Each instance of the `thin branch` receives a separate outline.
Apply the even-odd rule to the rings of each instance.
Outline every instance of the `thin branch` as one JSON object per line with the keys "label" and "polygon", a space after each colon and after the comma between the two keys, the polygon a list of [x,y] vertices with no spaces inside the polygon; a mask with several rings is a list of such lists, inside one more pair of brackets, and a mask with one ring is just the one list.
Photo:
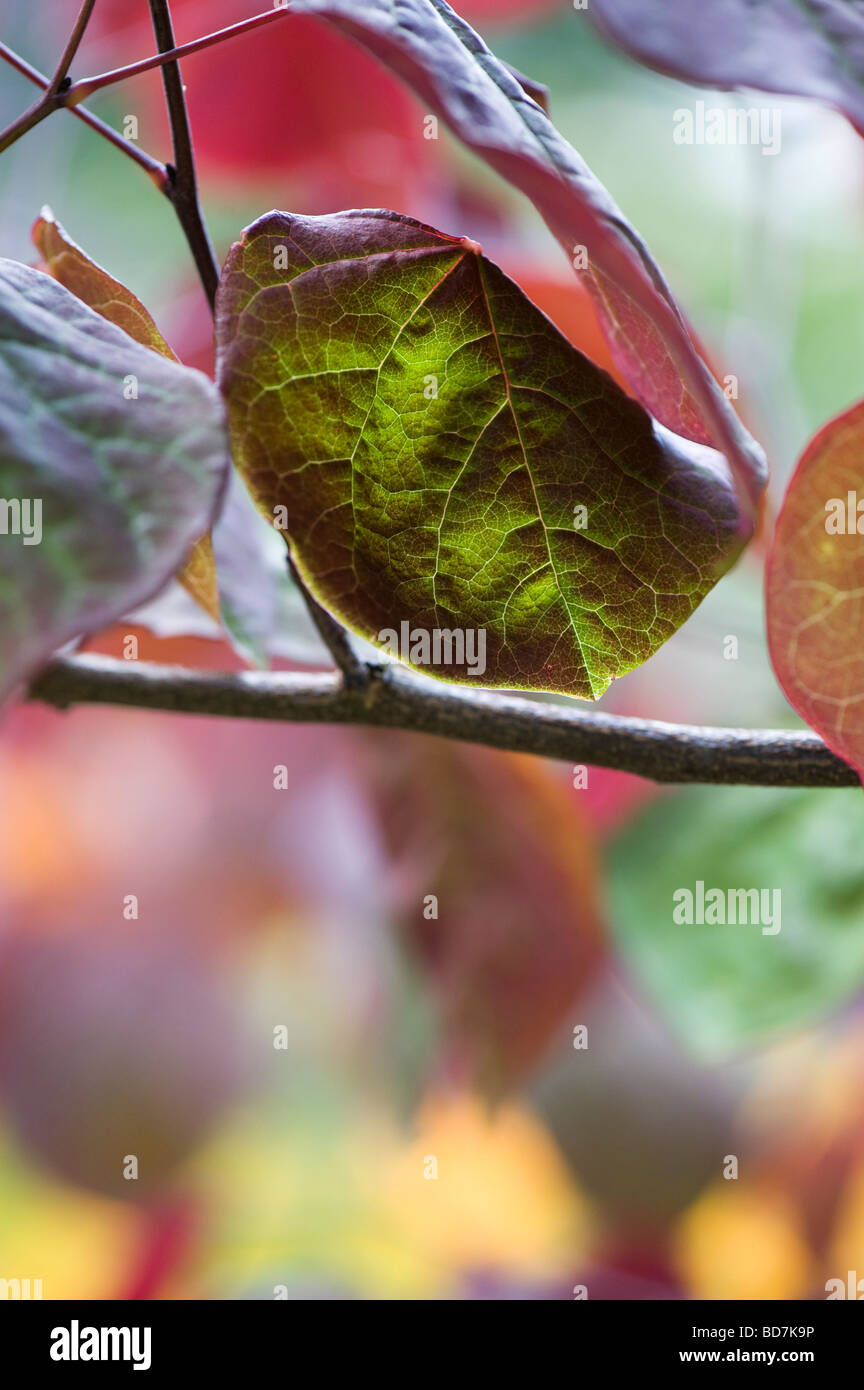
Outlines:
{"label": "thin branch", "polygon": [[54,73],[39,100],[20,117],[9,125],[0,135],[0,154],[65,103],[65,92],[68,87],[68,72],[82,40],[93,11],[95,0],[83,0],[73,28]]}
{"label": "thin branch", "polygon": [[[163,66],[163,80],[171,123],[176,166],[172,189],[169,193],[186,237],[212,310],[214,306],[220,271],[205,226],[198,199],[194,154],[182,82],[177,61],[173,60]],[[289,555],[289,567],[314,624],[340,672],[346,687],[359,688],[368,683],[367,667],[354,655],[347,632],[317,602],[308,590]],[[157,44],[163,56],[182,51],[175,49],[169,0],[149,0]],[[286,11],[279,10],[256,18],[260,21],[282,16]],[[233,32],[249,28],[254,20],[233,27]]]}
{"label": "thin branch", "polygon": [[[219,277],[219,268],[215,253],[204,223],[199,203],[193,150],[183,85],[178,63],[172,59],[162,68],[163,80],[171,126],[175,165],[168,171],[171,178],[168,192],[186,238],[210,306],[214,306]],[[157,45],[162,54],[170,54],[175,47],[173,28],[168,0],[149,0],[151,14]]]}
{"label": "thin branch", "polygon": [[406,730],[574,763],[618,769],[663,783],[703,783],[787,787],[860,787],[858,776],[811,732],[722,729],[676,725],[591,712],[574,704],[554,705],[496,692],[473,691],[429,680],[398,666],[370,667],[367,685],[348,687],[338,675],[252,673],[216,674],[88,655],[56,659],[31,685],[28,698],[64,709],[74,705],[114,705],[197,715],[287,722],[357,725]]}
{"label": "thin branch", "polygon": [[48,94],[53,95],[59,92],[66,82],[69,70],[82,41],[93,11],[95,0],[83,0],[82,4],[71,33],[48,89]]}
{"label": "thin branch", "polygon": [[304,599],[313,622],[322,640],[325,644],[346,685],[354,687],[366,687],[371,679],[371,668],[357,656],[352,646],[349,634],[314,597],[307,588],[289,551],[288,567],[293,581]]}
{"label": "thin branch", "polygon": [[76,102],[87,100],[94,92],[199,52],[243,33],[257,29],[276,20],[284,18],[291,12],[287,9],[279,8],[262,13],[179,46],[172,45],[158,54],[93,77],[80,79],[66,93],[66,104],[73,106]]}
{"label": "thin branch", "polygon": [[[166,192],[168,185],[168,175],[165,165],[126,139],[105,122],[81,105],[68,107],[72,114],[142,167],[161,192]],[[50,86],[50,79],[28,63],[5,44],[0,43],[0,58],[15,69],[28,80],[45,91]]]}

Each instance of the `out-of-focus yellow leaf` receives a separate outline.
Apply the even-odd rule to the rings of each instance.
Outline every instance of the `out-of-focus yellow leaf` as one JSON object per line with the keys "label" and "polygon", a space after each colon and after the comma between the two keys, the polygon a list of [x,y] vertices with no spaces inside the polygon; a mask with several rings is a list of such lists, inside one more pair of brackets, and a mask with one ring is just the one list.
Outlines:
{"label": "out-of-focus yellow leaf", "polygon": [[677,1261],[690,1297],[697,1299],[742,1300],[788,1300],[806,1296],[812,1271],[810,1254],[801,1232],[794,1202],[763,1187],[748,1190],[738,1185],[747,1179],[725,1181],[709,1190],[686,1214],[679,1226],[676,1239]]}
{"label": "out-of-focus yellow leaf", "polygon": [[[492,1115],[476,1100],[461,1095],[429,1102],[422,1112],[417,1138],[407,1140],[387,1116],[375,1112],[331,1114],[325,1124],[319,1111],[290,1114],[290,1139],[282,1116],[224,1133],[194,1165],[214,1221],[199,1251],[197,1283],[203,1297],[272,1297],[276,1284],[328,1283],[349,1297],[423,1299],[451,1296],[468,1274],[480,1270],[515,1279],[564,1277],[586,1253],[586,1207],[544,1130],[522,1109],[508,1104]],[[429,1154],[438,1157],[438,1179],[425,1177]]]}
{"label": "out-of-focus yellow leaf", "polygon": [[856,1281],[864,1279],[864,1162],[850,1180],[839,1209],[835,1226],[835,1236],[831,1252],[831,1266],[825,1276],[846,1280],[849,1271],[855,1271]]}
{"label": "out-of-focus yellow leaf", "polygon": [[526,1111],[513,1104],[502,1105],[493,1113],[471,1096],[430,1098],[420,1113],[417,1139],[396,1154],[380,1176],[387,1202],[407,1240],[428,1260],[459,1270],[493,1269],[519,1277],[548,1276],[568,1270],[585,1250],[586,1208],[547,1133]]}
{"label": "out-of-focus yellow leaf", "polygon": [[43,1300],[112,1299],[125,1278],[141,1235],[144,1217],[126,1204],[99,1199],[39,1178],[26,1177],[13,1156],[0,1155],[0,1187],[3,1195],[2,1278],[31,1279],[41,1279]]}

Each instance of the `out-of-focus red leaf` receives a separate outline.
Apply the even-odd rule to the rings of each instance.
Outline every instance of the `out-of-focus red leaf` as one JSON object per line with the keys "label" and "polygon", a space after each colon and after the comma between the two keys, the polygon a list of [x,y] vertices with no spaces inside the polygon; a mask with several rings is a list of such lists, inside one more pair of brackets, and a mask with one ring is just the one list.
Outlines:
{"label": "out-of-focus red leaf", "polygon": [[[183,71],[197,158],[203,175],[250,181],[276,175],[292,180],[294,199],[301,198],[306,207],[343,207],[353,203],[407,206],[437,165],[434,142],[423,140],[423,112],[403,87],[359,47],[318,19],[293,14],[283,22],[240,36],[184,60]],[[268,7],[245,0],[173,0],[177,42],[189,41],[237,22]],[[102,17],[118,61],[129,61],[152,48],[152,37],[138,15],[130,16],[127,0],[113,0]],[[163,141],[166,133],[161,85],[152,81],[140,89],[147,97],[147,123],[158,119]]]}
{"label": "out-of-focus red leaf", "polygon": [[527,27],[554,13],[561,13],[568,0],[534,0],[457,0],[452,8],[470,23],[481,27],[494,24],[518,24]]}
{"label": "out-of-focus red leaf", "polygon": [[642,1244],[637,1241],[620,1240],[597,1252],[590,1265],[575,1270],[570,1284],[584,1286],[590,1299],[606,1301],[660,1301],[684,1299],[686,1294],[665,1239],[662,1234]]}
{"label": "out-of-focus red leaf", "polygon": [[423,135],[423,114],[400,85],[382,71],[363,51],[315,19],[300,17],[212,49],[188,64],[190,111],[204,168],[240,176],[275,170],[288,177],[302,170],[304,182],[317,181],[324,197],[334,182],[361,181],[367,197],[370,182],[381,185],[382,201],[390,189],[404,185],[407,165],[416,167],[417,146]]}
{"label": "out-of-focus red leaf", "polygon": [[528,297],[548,316],[575,347],[597,365],[609,372],[622,388],[632,395],[632,390],[617,364],[608,342],[601,328],[592,298],[582,283],[570,277],[565,278],[537,269],[515,259],[509,260],[505,255],[502,259],[502,268],[515,279]]}
{"label": "out-of-focus red leaf", "polygon": [[[590,767],[586,786],[575,793],[584,799],[585,810],[598,837],[604,840],[626,825],[644,805],[658,795],[659,785],[634,775],[612,769]],[[580,775],[578,771],[573,776],[578,781]]]}
{"label": "out-of-focus red leaf", "polygon": [[156,1204],[148,1214],[148,1221],[137,1257],[116,1295],[118,1301],[149,1300],[165,1296],[165,1287],[187,1258],[197,1232],[195,1206],[187,1197]]}
{"label": "out-of-focus red leaf", "polygon": [[[402,740],[398,757],[381,768],[377,797],[385,843],[397,867],[396,906],[406,948],[428,971],[440,996],[453,1065],[496,1093],[515,1082],[540,1060],[592,980],[603,950],[596,863],[590,832],[573,793],[530,759],[441,743]],[[437,899],[437,917],[430,916],[430,898]]]}
{"label": "out-of-focus red leaf", "polygon": [[864,405],[863,401],[829,423],[811,441],[792,476],[778,521],[766,572],[766,596],[769,649],[775,672],[790,702],[830,748],[862,774],[864,770],[864,488],[858,503],[864,453]]}

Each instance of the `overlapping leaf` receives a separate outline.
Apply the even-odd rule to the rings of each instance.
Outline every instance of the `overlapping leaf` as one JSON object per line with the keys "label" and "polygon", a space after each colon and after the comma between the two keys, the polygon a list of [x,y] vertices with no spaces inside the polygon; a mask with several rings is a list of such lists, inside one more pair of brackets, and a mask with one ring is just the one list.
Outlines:
{"label": "overlapping leaf", "polygon": [[518,81],[443,0],[292,0],[291,12],[321,15],[366,46],[413,88],[430,111],[437,112],[471,150],[532,199],[571,258],[579,247],[587,248],[589,264],[582,270],[621,368],[646,407],[666,426],[691,440],[714,445],[726,455],[742,495],[754,502],[765,480],[762,453],[746,433],[695,348],[662,274],[639,236],[575,150],[565,142],[539,106],[521,88]]}
{"label": "overlapping leaf", "polygon": [[[45,208],[32,229],[33,242],[42,257],[43,269],[99,314],[122,329],[137,342],[175,361],[176,357],[145,307],[134,294],[90,259]],[[187,562],[178,576],[181,583],[206,612],[218,622],[220,618],[219,594],[215,561],[210,535],[204,535],[197,540]]]}
{"label": "overlapping leaf", "polygon": [[[362,637],[392,644],[390,633],[463,631],[464,653],[443,649],[432,670],[421,650],[415,662],[446,678],[496,686],[539,688],[596,698],[614,678],[644,661],[686,618],[737,553],[739,528],[734,493],[716,452],[679,439],[655,424],[610,378],[577,352],[479,248],[392,213],[378,211],[308,219],[275,213],[259,220],[227,256],[217,303],[218,378],[227,400],[234,458],[261,509],[286,526],[302,574],[321,601]],[[467,670],[469,641],[478,657],[482,633],[486,664]]]}
{"label": "overlapping leaf", "polygon": [[832,749],[864,776],[864,485],[864,403],[860,403],[822,429],[806,449],[791,480],[777,524],[766,573],[766,597],[769,646],[775,673],[791,703]]}
{"label": "overlapping leaf", "polygon": [[744,87],[815,98],[842,111],[860,132],[864,133],[864,10],[859,0],[712,0],[650,0],[591,0],[590,13],[603,32],[639,61],[686,80],[724,89]]}
{"label": "overlapping leaf", "polygon": [[149,312],[131,291],[94,262],[72,239],[48,208],[44,208],[32,227],[32,240],[42,259],[41,268],[101,316],[120,327],[137,342],[176,362],[176,356],[162,335]]}
{"label": "overlapping leaf", "polygon": [[12,261],[0,261],[0,698],[5,696],[70,638],[99,629],[154,594],[180,566],[195,541],[210,526],[229,465],[222,406],[208,379],[139,345],[48,276]]}

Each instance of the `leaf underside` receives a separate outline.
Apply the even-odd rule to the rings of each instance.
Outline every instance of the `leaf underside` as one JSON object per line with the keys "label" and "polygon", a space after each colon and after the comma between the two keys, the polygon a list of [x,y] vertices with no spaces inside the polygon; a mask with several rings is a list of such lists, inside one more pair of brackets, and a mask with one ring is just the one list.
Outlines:
{"label": "leaf underside", "polygon": [[614,678],[642,663],[684,621],[737,553],[739,519],[732,487],[718,454],[662,431],[608,376],[579,354],[514,284],[473,246],[393,213],[366,210],[315,219],[273,213],[257,222],[228,255],[217,302],[218,379],[228,405],[234,459],[263,511],[285,508],[290,543],[304,578],[320,601],[356,632],[374,642],[407,622],[411,630],[485,632],[485,670],[471,677],[460,657],[423,669],[445,679],[598,697]]}
{"label": "leaf underside", "polygon": [[[32,228],[32,239],[43,260],[42,269],[104,318],[120,327],[134,340],[173,361],[178,360],[146,308],[129,289],[90,259],[54,218],[48,209],[44,209]],[[216,622],[220,622],[220,604],[216,565],[210,534],[198,538],[178,577],[180,583]]]}
{"label": "leaf underside", "polygon": [[864,16],[860,3],[848,0],[701,0],[655,0],[647,7],[642,0],[591,0],[591,17],[608,36],[639,61],[682,79],[723,89],[745,87],[818,99],[840,109],[860,132],[864,133]]}
{"label": "leaf underside", "polygon": [[[70,639],[100,629],[159,591],[212,522],[228,467],[224,414],[217,392],[204,376],[142,347],[47,275],[11,261],[0,261],[0,699]],[[42,533],[38,544],[26,544],[21,518],[33,518],[36,503],[41,507]],[[127,399],[126,385],[135,378],[138,399]]]}

